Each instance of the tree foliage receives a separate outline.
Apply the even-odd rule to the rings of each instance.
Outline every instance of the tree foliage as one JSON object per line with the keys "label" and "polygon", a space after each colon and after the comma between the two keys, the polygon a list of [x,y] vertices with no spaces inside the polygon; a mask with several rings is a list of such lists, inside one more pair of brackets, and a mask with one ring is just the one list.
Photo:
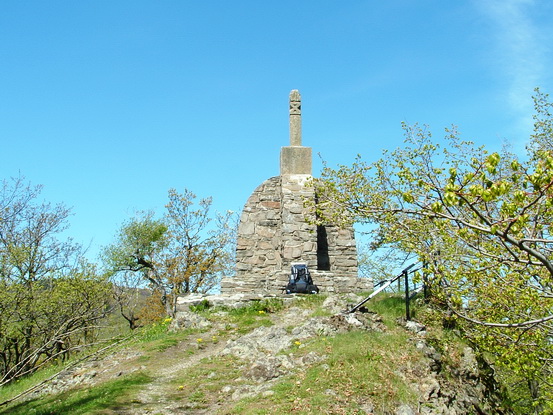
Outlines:
{"label": "tree foliage", "polygon": [[434,142],[426,127],[404,125],[405,147],[385,153],[384,157],[370,165],[359,158],[350,166],[342,166],[337,169],[325,168],[322,180],[316,183],[319,198],[318,217],[336,222],[363,222],[373,224],[375,247],[391,245],[405,252],[414,253],[429,266],[436,296],[458,317],[466,335],[483,350],[494,353],[498,364],[507,368],[527,385],[534,406],[543,409],[552,396],[553,375],[550,368],[553,355],[553,239],[551,225],[553,217],[553,121],[547,96],[538,91],[535,100],[535,132],[530,139],[527,155],[521,158],[505,149],[500,152],[491,152],[461,139],[455,128],[448,129],[443,145]]}
{"label": "tree foliage", "polygon": [[234,235],[234,228],[232,224],[233,212],[228,211],[223,215],[216,215],[214,219],[211,212],[212,198],[200,199],[197,207],[193,206],[197,195],[186,189],[181,195],[174,189],[169,189],[169,201],[166,206],[167,212],[165,217],[169,232],[169,244],[165,257],[165,267],[166,279],[172,291],[172,312],[175,312],[177,296],[183,293],[198,292],[208,292],[217,286],[223,273],[229,270],[233,259],[232,243]]}
{"label": "tree foliage", "polygon": [[[120,296],[119,304],[126,300],[124,315],[133,328],[131,320],[136,318],[137,314],[131,311],[129,297],[138,290],[138,285],[125,287],[125,281],[131,281],[129,273],[141,275],[143,281],[160,294],[161,301],[171,314],[175,312],[177,295],[186,293],[207,292],[215,287],[219,282],[223,272],[227,271],[232,260],[230,247],[233,239],[232,212],[222,215],[213,216],[211,210],[212,198],[201,199],[196,203],[196,195],[186,189],[182,194],[170,188],[168,195],[169,201],[166,206],[167,211],[163,219],[155,219],[152,213],[141,214],[123,224],[114,243],[106,248],[103,253],[104,263],[118,288]],[[122,285],[126,289],[121,291]]]}
{"label": "tree foliage", "polygon": [[69,210],[61,205],[54,206],[48,203],[40,203],[36,200],[42,189],[26,184],[22,178],[4,181],[0,184],[0,385],[34,371],[41,365],[55,358],[66,358],[70,352],[79,349],[95,340],[98,322],[106,313],[107,284],[96,275],[95,268],[83,260],[80,247],[70,240],[62,241],[58,235],[66,229]]}
{"label": "tree foliage", "polygon": [[[123,316],[129,321],[131,328],[135,327],[136,318],[135,313],[136,305],[134,301],[143,282],[147,282],[151,288],[159,292],[164,303],[166,300],[167,292],[162,271],[163,263],[162,254],[168,244],[167,227],[163,221],[154,218],[152,212],[141,212],[135,217],[124,223],[118,231],[115,242],[104,249],[102,256],[104,264],[114,282],[114,292],[115,298],[119,303]],[[137,280],[136,275],[141,276]]]}

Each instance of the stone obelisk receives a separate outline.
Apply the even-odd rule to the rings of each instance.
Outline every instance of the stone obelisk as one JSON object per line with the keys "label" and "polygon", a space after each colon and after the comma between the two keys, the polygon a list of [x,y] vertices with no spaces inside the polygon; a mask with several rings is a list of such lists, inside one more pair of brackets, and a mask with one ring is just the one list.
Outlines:
{"label": "stone obelisk", "polygon": [[298,90],[292,90],[289,97],[290,137],[290,146],[281,148],[280,163],[280,176],[296,174],[307,175],[312,175],[312,148],[302,146],[301,111],[301,96]]}
{"label": "stone obelisk", "polygon": [[352,226],[341,228],[327,224],[316,226],[314,220],[307,220],[312,213],[305,206],[305,201],[310,200],[316,203],[315,190],[309,183],[312,176],[312,148],[302,146],[301,96],[297,90],[291,90],[289,104],[290,128],[290,146],[282,147],[280,155],[280,175],[267,179],[254,190],[244,206],[239,224],[236,247],[236,276],[223,278],[221,285],[222,293],[234,294],[239,293],[248,294],[281,293],[289,278],[291,265],[295,263],[303,263],[308,265],[316,285],[320,288],[321,292],[359,292],[372,290],[372,281],[365,278],[357,278],[358,267],[355,234]]}

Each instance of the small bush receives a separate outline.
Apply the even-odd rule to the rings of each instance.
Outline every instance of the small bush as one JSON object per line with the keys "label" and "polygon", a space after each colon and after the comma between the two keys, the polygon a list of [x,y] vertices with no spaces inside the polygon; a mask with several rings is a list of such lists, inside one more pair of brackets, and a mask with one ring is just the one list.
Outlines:
{"label": "small bush", "polygon": [[151,296],[147,298],[144,307],[140,310],[139,314],[139,318],[140,324],[146,326],[153,323],[157,322],[161,320],[167,315],[165,307],[162,301],[162,296],[160,292],[156,290],[152,294]]}
{"label": "small bush", "polygon": [[190,311],[197,313],[205,311],[210,309],[212,306],[207,299],[203,299],[199,304],[195,305],[193,305],[189,307]]}
{"label": "small bush", "polygon": [[283,300],[274,298],[276,299],[269,299],[263,300],[253,301],[246,306],[229,310],[229,314],[238,316],[250,314],[274,313],[279,311],[284,308]]}

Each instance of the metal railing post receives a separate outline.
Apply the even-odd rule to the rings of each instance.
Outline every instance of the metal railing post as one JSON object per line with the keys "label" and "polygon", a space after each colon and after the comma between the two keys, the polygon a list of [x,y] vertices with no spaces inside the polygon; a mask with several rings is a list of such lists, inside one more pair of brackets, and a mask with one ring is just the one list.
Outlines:
{"label": "metal railing post", "polygon": [[398,283],[397,290],[399,294],[401,291],[401,278],[398,278],[397,283]]}
{"label": "metal railing post", "polygon": [[408,271],[404,271],[405,291],[405,298],[406,316],[406,320],[410,322],[410,307],[409,292],[408,275]]}

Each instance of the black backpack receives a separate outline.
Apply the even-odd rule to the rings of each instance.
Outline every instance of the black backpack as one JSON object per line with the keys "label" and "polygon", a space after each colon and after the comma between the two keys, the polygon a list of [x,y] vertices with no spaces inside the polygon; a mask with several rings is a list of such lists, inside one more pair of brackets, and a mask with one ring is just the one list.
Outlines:
{"label": "black backpack", "polygon": [[314,284],[306,264],[297,264],[291,266],[291,272],[289,282],[286,288],[286,294],[297,293],[304,293],[315,294],[319,292],[318,287]]}

